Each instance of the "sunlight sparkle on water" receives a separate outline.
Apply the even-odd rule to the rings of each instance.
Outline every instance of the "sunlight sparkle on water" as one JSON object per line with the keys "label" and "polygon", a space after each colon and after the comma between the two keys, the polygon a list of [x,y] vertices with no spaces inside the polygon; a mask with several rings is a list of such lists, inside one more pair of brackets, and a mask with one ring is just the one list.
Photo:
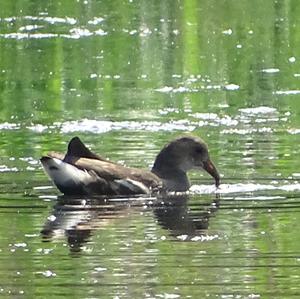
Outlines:
{"label": "sunlight sparkle on water", "polygon": [[287,130],[288,132],[289,133],[293,135],[298,134],[300,134],[300,129],[293,129],[295,128]]}
{"label": "sunlight sparkle on water", "polygon": [[223,134],[233,134],[244,135],[256,133],[271,133],[273,132],[272,128],[266,127],[262,127],[264,128],[255,128],[237,129],[238,128],[225,129],[220,132]]}
{"label": "sunlight sparkle on water", "polygon": [[[119,6],[110,1],[75,0],[71,4],[66,1],[30,1],[8,1],[2,8],[0,21],[1,61],[0,78],[2,109],[0,125],[1,141],[0,185],[1,247],[0,294],[5,298],[75,298],[215,298],[296,298],[299,294],[300,243],[297,234],[299,227],[300,164],[299,160],[300,112],[299,26],[294,1],[260,1],[258,6],[249,10],[250,1],[231,1],[228,10],[218,1],[141,1],[125,0]],[[189,133],[203,138],[208,145],[211,158],[220,172],[221,184],[217,190],[212,177],[195,169],[187,174],[193,186],[189,191],[131,196],[64,196],[46,177],[39,159],[49,151],[66,152],[68,141],[77,134],[90,150],[125,165],[150,170],[156,157],[164,145],[174,138]]]}
{"label": "sunlight sparkle on water", "polygon": [[266,69],[262,69],[261,72],[268,73],[273,74],[271,73],[276,73],[280,71],[278,68],[268,68]]}
{"label": "sunlight sparkle on water", "polygon": [[293,192],[294,191],[300,191],[300,183],[296,182],[293,184],[274,185],[270,184],[261,184],[249,183],[245,184],[241,183],[235,184],[221,184],[218,189],[213,185],[192,185],[190,189],[191,192],[197,194],[204,194],[219,193],[223,194],[236,193],[253,192],[257,191],[278,190],[289,191]]}
{"label": "sunlight sparkle on water", "polygon": [[180,295],[176,294],[166,293],[162,294],[159,294],[154,297],[166,299],[175,299],[180,298]]}
{"label": "sunlight sparkle on water", "polygon": [[[60,33],[53,33],[52,27],[56,28],[57,26],[62,24],[71,25],[71,26],[76,24],[77,20],[73,18],[68,17],[62,18],[58,17],[40,16],[25,16],[21,17],[13,17],[1,19],[4,21],[10,23],[16,23],[17,21],[21,23],[30,21],[32,22],[36,22],[39,24],[30,24],[22,26],[15,32],[8,32],[4,34],[0,34],[0,38],[15,39],[19,40],[22,39],[33,39],[56,38],[77,39],[85,37],[96,36],[104,36],[109,34],[100,28],[95,28],[91,30],[83,26],[79,27],[72,27]],[[87,21],[87,25],[99,25],[104,19],[100,17]],[[45,32],[41,33],[36,31],[43,29],[45,30],[46,26],[48,27],[50,26],[49,32]],[[41,21],[45,23],[44,25],[40,25]]]}
{"label": "sunlight sparkle on water", "polygon": [[0,130],[5,130],[18,129],[20,128],[19,124],[13,123],[3,122],[5,123],[1,123],[0,126]]}
{"label": "sunlight sparkle on water", "polygon": [[16,243],[15,242],[14,247],[21,248],[27,247],[27,244],[25,243]]}
{"label": "sunlight sparkle on water", "polygon": [[227,35],[231,35],[233,32],[233,30],[229,28],[229,29],[222,31],[223,34]]}
{"label": "sunlight sparkle on water", "polygon": [[76,121],[66,122],[61,125],[61,130],[63,133],[78,132],[83,132],[102,133],[114,130],[118,130],[122,129],[129,130],[139,130],[154,131],[152,132],[164,130],[165,131],[181,130],[186,131],[184,130],[190,131],[194,130],[195,126],[194,124],[190,124],[188,121],[182,120],[174,121],[167,123],[162,123],[154,121],[145,121],[141,122],[133,121],[126,121],[116,122],[84,119],[80,121]]}
{"label": "sunlight sparkle on water", "polygon": [[17,172],[20,170],[16,167],[9,167],[5,165],[0,165],[0,172]]}
{"label": "sunlight sparkle on water", "polygon": [[280,95],[295,95],[300,94],[300,90],[281,90],[273,92],[273,94]]}
{"label": "sunlight sparkle on water", "polygon": [[238,110],[243,113],[252,115],[261,114],[268,114],[277,112],[276,108],[264,106],[258,106],[260,107],[246,108],[242,108]]}
{"label": "sunlight sparkle on water", "polygon": [[104,21],[104,18],[98,17],[94,17],[93,19],[88,21],[88,24],[96,25]]}
{"label": "sunlight sparkle on water", "polygon": [[296,59],[295,57],[291,57],[287,60],[289,60],[289,62],[293,63],[297,60]]}
{"label": "sunlight sparkle on water", "polygon": [[225,89],[231,91],[237,90],[241,87],[239,85],[235,84],[228,84],[224,86]]}
{"label": "sunlight sparkle on water", "polygon": [[40,274],[44,276],[45,277],[49,278],[51,277],[55,277],[56,275],[57,274],[49,270],[45,270],[47,271],[36,272],[36,274]]}

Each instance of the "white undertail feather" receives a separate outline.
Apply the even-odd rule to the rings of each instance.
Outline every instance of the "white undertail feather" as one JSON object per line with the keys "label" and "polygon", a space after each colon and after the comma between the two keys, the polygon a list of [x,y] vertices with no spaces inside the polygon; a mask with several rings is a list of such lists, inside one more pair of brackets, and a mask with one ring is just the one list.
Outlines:
{"label": "white undertail feather", "polygon": [[65,162],[56,158],[50,158],[50,157],[41,161],[45,171],[53,181],[56,185],[58,184],[63,186],[68,185],[68,186],[73,185],[78,185],[90,181],[93,177],[87,171],[81,170],[72,165]]}

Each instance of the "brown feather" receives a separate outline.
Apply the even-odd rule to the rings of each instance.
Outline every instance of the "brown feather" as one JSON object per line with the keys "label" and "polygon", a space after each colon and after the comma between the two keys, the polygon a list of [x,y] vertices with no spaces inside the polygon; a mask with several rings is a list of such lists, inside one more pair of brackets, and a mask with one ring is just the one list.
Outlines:
{"label": "brown feather", "polygon": [[[106,160],[100,160],[87,158],[71,157],[71,160],[69,157],[69,163],[77,167],[88,171],[92,171],[105,180],[110,181],[117,179],[129,179],[133,180],[138,181],[144,184],[149,188],[157,188],[161,187],[161,181],[156,175],[149,171],[141,169],[135,168],[131,168]],[[50,157],[59,159],[64,160],[65,155],[61,153],[55,152],[49,152],[48,155]]]}
{"label": "brown feather", "polygon": [[161,181],[156,175],[149,171],[136,168],[132,168],[126,167],[122,165],[113,163],[114,162],[106,161],[94,160],[86,158],[79,158],[74,161],[74,165],[81,169],[92,170],[98,175],[103,178],[107,180],[122,179],[129,179],[141,182],[145,184],[148,187],[154,188],[159,186],[161,183]]}

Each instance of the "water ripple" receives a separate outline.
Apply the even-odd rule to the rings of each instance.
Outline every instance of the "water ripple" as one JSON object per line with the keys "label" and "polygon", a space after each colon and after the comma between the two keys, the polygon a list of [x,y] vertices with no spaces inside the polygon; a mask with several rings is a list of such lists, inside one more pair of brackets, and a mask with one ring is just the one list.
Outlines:
{"label": "water ripple", "polygon": [[267,73],[271,74],[280,72],[280,69],[276,68],[265,68],[267,69],[262,69],[261,72],[266,73]]}
{"label": "water ripple", "polygon": [[268,127],[264,127],[262,128],[252,128],[236,129],[238,128],[230,129],[225,129],[220,132],[223,134],[233,134],[244,135],[256,133],[270,133],[274,132],[272,128]]}
{"label": "water ripple", "polygon": [[66,122],[61,124],[61,132],[65,133],[80,132],[103,133],[113,130],[123,130],[123,129],[140,131],[149,131],[153,132],[160,131],[172,131],[176,130],[183,131],[193,131],[196,127],[187,120],[182,120],[174,121],[166,123],[162,123],[157,121],[145,121],[141,122],[135,121],[122,121],[118,122],[106,121],[83,119],[84,120]]}
{"label": "water ripple", "polygon": [[[155,89],[155,91],[162,93],[196,93],[205,90],[221,90],[223,89],[228,91],[232,91],[239,90],[239,85],[233,84],[222,85],[218,84],[208,84],[206,85],[202,85],[198,87],[194,87],[180,86],[179,87],[165,86]],[[189,84],[192,82],[197,82],[195,81],[189,81],[188,82],[189,78],[187,84]],[[208,82],[210,82],[209,79]]]}
{"label": "water ripple", "polygon": [[[65,32],[60,33],[56,33],[56,27],[64,25],[69,26],[73,26],[78,24],[78,20],[74,18],[70,17],[66,17],[62,18],[61,17],[39,16],[28,16],[18,17],[12,16],[14,17],[0,18],[0,22],[5,23],[17,25],[20,23],[21,26],[14,32],[1,33],[0,38],[11,39],[34,39],[55,38],[78,39],[83,37],[96,36],[102,36],[107,35],[107,32],[98,27],[94,25],[98,25],[104,21],[104,19],[100,17],[95,18],[88,20],[86,25],[83,25],[79,27],[66,27]],[[36,32],[40,30],[48,30],[48,32]],[[93,28],[86,28],[91,27]]]}
{"label": "water ripple", "polygon": [[77,23],[77,21],[75,18],[67,17],[62,18],[58,17],[40,16],[31,16],[27,15],[29,16],[15,17],[17,16],[3,18],[1,19],[0,17],[0,21],[10,23],[15,23],[13,22],[24,20],[39,21],[51,24],[68,24],[73,25]]}
{"label": "water ripple", "polygon": [[300,129],[292,128],[294,129],[290,129],[286,130],[289,131],[287,132],[293,135],[298,134],[300,134]]}
{"label": "water ripple", "polygon": [[[85,119],[62,122],[56,122],[50,125],[38,124],[24,125],[16,123],[0,123],[0,130],[16,130],[27,129],[39,133],[55,130],[61,131],[63,133],[81,132],[102,133],[108,132],[114,130],[128,130],[139,131],[144,130],[152,132],[165,131],[192,131],[200,127],[222,127],[221,134],[236,134],[241,135],[257,133],[270,134],[280,131],[284,131],[292,135],[299,134],[300,128],[292,128],[288,127],[284,128],[283,124],[288,122],[288,115],[284,117],[271,117],[267,112],[266,115],[262,114],[259,118],[254,115],[261,115],[258,111],[250,109],[244,109],[242,114],[232,117],[225,115],[220,116],[214,113],[200,113],[188,114],[188,119],[182,119],[172,120],[168,122],[154,121],[141,121],[137,120],[119,121]],[[165,115],[172,113],[178,113],[178,111],[172,110],[160,110],[159,113]],[[273,124],[269,126],[263,125],[269,123]]]}
{"label": "water ripple", "polygon": [[254,192],[261,191],[276,190],[290,192],[300,191],[300,183],[296,182],[289,184],[275,185],[271,184],[249,183],[227,184],[221,184],[217,191],[214,185],[192,185],[189,191],[195,194],[208,194],[217,193],[224,194],[237,193]]}
{"label": "water ripple", "polygon": [[243,108],[239,109],[239,111],[245,114],[251,115],[264,114],[272,114],[277,112],[277,109],[272,107],[262,106],[258,106],[260,107],[247,108]]}
{"label": "water ripple", "polygon": [[281,90],[273,92],[273,94],[280,95],[296,95],[300,94],[300,90]]}
{"label": "water ripple", "polygon": [[19,124],[13,123],[3,122],[5,123],[1,123],[0,126],[0,130],[13,130],[18,129],[20,128]]}
{"label": "water ripple", "polygon": [[9,167],[5,165],[0,165],[0,173],[7,172],[17,172],[20,170],[16,167]]}

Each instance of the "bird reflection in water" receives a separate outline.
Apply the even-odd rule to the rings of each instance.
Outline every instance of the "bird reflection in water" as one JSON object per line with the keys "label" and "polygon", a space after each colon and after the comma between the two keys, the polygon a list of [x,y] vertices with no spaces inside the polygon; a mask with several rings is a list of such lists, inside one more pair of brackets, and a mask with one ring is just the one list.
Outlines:
{"label": "bird reflection in water", "polygon": [[175,237],[183,235],[187,236],[184,240],[189,241],[195,236],[205,235],[209,225],[209,219],[218,210],[219,204],[219,195],[216,195],[213,199],[206,203],[197,205],[197,209],[193,209],[189,204],[188,195],[170,195],[156,198],[143,197],[121,198],[122,197],[114,198],[101,197],[85,199],[79,198],[61,197],[54,206],[51,215],[47,217],[46,221],[41,232],[43,241],[48,242],[52,241],[56,239],[66,238],[71,253],[80,253],[85,243],[88,242],[95,230],[102,229],[111,224],[115,219],[128,216],[132,210],[141,212],[145,211],[145,207],[152,210],[160,226],[168,231],[169,235]]}
{"label": "bird reflection in water", "polygon": [[176,237],[181,236],[185,236],[185,240],[190,240],[197,236],[206,235],[206,231],[209,226],[209,221],[219,207],[219,194],[216,194],[215,198],[206,203],[198,204],[194,210],[189,204],[188,197],[186,196],[182,196],[178,198],[170,197],[167,198],[159,204],[158,204],[153,207],[154,213],[160,225],[169,232],[170,235]]}

